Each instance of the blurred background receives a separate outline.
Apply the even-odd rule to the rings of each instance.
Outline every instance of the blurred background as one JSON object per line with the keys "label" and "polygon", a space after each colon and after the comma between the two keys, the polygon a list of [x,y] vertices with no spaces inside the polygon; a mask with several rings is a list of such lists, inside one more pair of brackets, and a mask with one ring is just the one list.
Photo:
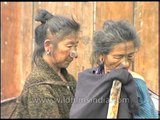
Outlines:
{"label": "blurred background", "polygon": [[45,9],[54,14],[64,15],[69,17],[73,16],[73,18],[81,24],[80,41],[78,47],[78,51],[79,57],[71,63],[68,69],[70,73],[74,75],[76,79],[78,75],[78,72],[82,71],[87,68],[91,67],[90,61],[89,61],[92,49],[92,38],[94,31],[99,30],[105,20],[117,20],[124,19],[130,21],[136,28],[140,37],[142,44],[140,50],[137,54],[135,58],[135,62],[133,63],[132,70],[142,75],[145,79],[147,86],[154,92],[159,95],[159,84],[159,77],[158,73],[159,59],[158,53],[159,47],[159,36],[158,32],[159,20],[159,3],[157,2],[1,2],[1,62],[1,100],[17,96],[19,95],[23,87],[26,78],[31,70],[31,60],[34,47],[34,29],[39,23],[34,20],[38,9]]}

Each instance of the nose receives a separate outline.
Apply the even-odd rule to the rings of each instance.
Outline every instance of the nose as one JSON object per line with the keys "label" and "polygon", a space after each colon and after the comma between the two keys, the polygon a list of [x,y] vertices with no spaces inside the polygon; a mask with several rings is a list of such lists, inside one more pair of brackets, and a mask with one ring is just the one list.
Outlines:
{"label": "nose", "polygon": [[129,69],[130,63],[127,59],[122,59],[124,60],[120,63],[122,64],[124,68]]}
{"label": "nose", "polygon": [[70,53],[70,57],[75,58],[79,57],[78,56],[77,52],[74,50],[73,49]]}

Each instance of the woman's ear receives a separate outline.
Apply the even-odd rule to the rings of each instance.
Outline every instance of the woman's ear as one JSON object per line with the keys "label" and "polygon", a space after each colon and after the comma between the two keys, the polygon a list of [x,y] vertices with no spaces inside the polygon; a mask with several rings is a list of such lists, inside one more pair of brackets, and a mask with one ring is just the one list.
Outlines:
{"label": "woman's ear", "polygon": [[47,39],[44,41],[44,47],[46,55],[49,55],[51,52],[51,40]]}
{"label": "woman's ear", "polygon": [[100,55],[99,57],[99,61],[102,62],[104,62],[104,55]]}
{"label": "woman's ear", "polygon": [[135,53],[139,51],[139,48],[135,48]]}

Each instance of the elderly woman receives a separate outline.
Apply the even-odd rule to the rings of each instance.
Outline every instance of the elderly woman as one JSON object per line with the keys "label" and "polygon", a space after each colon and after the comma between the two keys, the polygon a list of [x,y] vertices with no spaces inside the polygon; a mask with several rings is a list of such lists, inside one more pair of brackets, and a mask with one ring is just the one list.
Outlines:
{"label": "elderly woman", "polygon": [[[156,118],[159,116],[156,112],[153,104],[149,95],[147,87],[143,77],[138,74],[131,71],[131,65],[134,59],[134,56],[140,46],[140,41],[134,28],[126,21],[106,21],[104,24],[102,29],[95,33],[93,41],[92,63],[96,64],[98,66],[79,73],[78,81],[76,89],[75,98],[71,108],[70,118],[107,118],[108,111],[110,103],[115,101],[110,101],[110,96],[112,85],[114,80],[119,80],[121,83],[121,91],[119,101],[119,107],[117,115],[117,118]],[[114,98],[118,94],[113,93],[115,96],[111,96]],[[116,111],[110,111],[114,113]]]}
{"label": "elderly woman", "polygon": [[25,83],[23,90],[20,96],[17,101],[17,105],[13,113],[12,112],[11,118],[69,118],[69,113],[74,93],[76,82],[72,75],[69,74],[66,69],[72,61],[72,60],[78,56],[76,50],[78,43],[77,37],[80,26],[77,22],[72,19],[67,18],[62,16],[54,15],[45,10],[39,10],[38,14],[35,21],[40,21],[41,23],[35,30],[35,37],[36,47],[33,56],[33,62],[35,63],[33,68]]}

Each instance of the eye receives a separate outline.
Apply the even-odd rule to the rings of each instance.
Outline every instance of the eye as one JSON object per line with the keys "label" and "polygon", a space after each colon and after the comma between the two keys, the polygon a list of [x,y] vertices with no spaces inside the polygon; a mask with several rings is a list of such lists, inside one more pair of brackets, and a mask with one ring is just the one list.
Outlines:
{"label": "eye", "polygon": [[115,59],[121,59],[125,56],[121,55],[117,55],[119,56],[114,56]]}
{"label": "eye", "polygon": [[134,58],[134,54],[130,54],[129,56],[128,54],[128,59],[133,59]]}
{"label": "eye", "polygon": [[129,55],[128,58],[133,58],[133,55]]}
{"label": "eye", "polygon": [[72,48],[74,46],[70,44],[66,46],[69,48]]}

